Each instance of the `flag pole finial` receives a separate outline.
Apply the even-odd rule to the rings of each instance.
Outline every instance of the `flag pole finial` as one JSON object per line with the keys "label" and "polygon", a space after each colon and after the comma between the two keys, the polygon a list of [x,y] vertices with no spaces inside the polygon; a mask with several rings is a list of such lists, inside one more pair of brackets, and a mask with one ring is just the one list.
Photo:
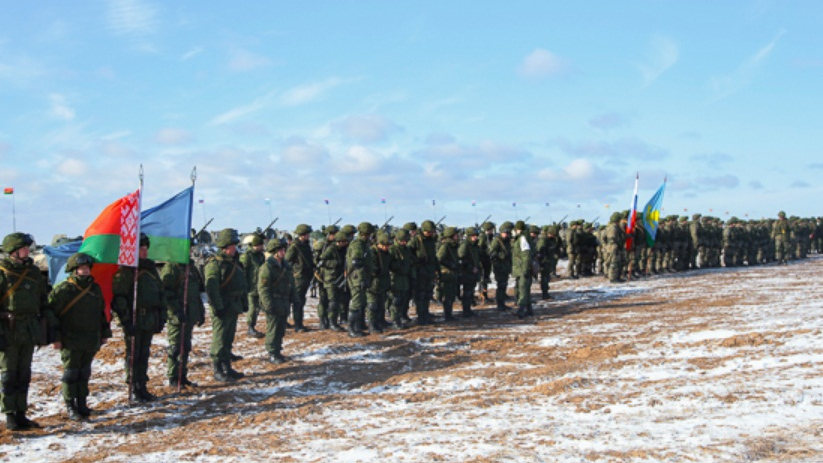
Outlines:
{"label": "flag pole finial", "polygon": [[197,176],[196,166],[194,166],[191,172],[190,178],[193,184],[196,182]]}

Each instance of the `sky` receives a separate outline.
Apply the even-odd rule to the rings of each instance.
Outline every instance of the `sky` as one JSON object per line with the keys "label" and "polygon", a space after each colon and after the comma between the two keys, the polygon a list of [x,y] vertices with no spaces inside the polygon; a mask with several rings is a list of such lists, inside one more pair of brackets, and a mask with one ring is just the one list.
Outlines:
{"label": "sky", "polygon": [[799,216],[821,216],[823,145],[820,134],[823,99],[823,8],[818,1],[757,1],[689,2],[642,0],[629,2],[427,1],[248,2],[123,0],[0,2],[0,186],[14,188],[14,194],[0,197],[0,234],[23,230],[48,243],[55,234],[80,235],[106,205],[137,188],[142,165],[144,207],[153,207],[191,184],[191,172],[196,165],[194,227],[214,217],[210,229],[265,227],[275,216],[284,230],[305,222],[315,227],[341,219],[343,223],[438,220],[464,227],[491,216],[492,221],[527,219],[537,225],[572,217],[605,222],[614,210],[628,208],[637,175],[642,206],[667,179],[663,214],[708,214],[724,217],[774,217],[780,209]]}

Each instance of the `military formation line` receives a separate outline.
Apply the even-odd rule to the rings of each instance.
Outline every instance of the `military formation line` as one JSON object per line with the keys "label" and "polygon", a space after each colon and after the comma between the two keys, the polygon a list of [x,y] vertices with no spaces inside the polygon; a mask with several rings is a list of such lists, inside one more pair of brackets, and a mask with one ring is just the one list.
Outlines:
{"label": "military formation line", "polygon": [[[203,254],[208,238],[192,239],[192,257],[202,265],[156,263],[148,259],[149,237],[140,236],[139,267],[120,267],[112,278],[110,310],[122,329],[126,348],[124,369],[131,402],[147,402],[156,398],[147,388],[149,355],[153,337],[166,329],[168,338],[167,377],[170,386],[197,387],[187,376],[193,328],[206,322],[205,294],[211,314],[212,330],[210,354],[215,382],[230,382],[245,376],[231,366],[239,357],[232,353],[239,316],[246,316],[249,337],[263,338],[269,361],[278,364],[289,361],[282,353],[283,337],[290,326],[297,334],[308,330],[304,312],[308,294],[316,296],[319,329],[346,333],[353,337],[435,323],[431,302],[440,302],[443,323],[455,320],[454,305],[459,302],[462,317],[474,317],[477,302],[491,300],[499,311],[509,311],[521,319],[533,316],[532,283],[537,281],[542,299],[550,299],[549,282],[557,276],[559,259],[568,259],[566,278],[602,275],[614,284],[659,273],[725,266],[780,264],[823,251],[823,219],[789,217],[781,211],[776,219],[749,221],[708,217],[667,217],[661,220],[654,240],[647,240],[646,231],[640,225],[627,237],[627,212],[612,214],[608,225],[598,226],[581,220],[540,227],[519,221],[465,228],[443,227],[429,220],[392,229],[365,222],[358,225],[312,227],[302,223],[290,234],[253,233],[244,245],[235,229],[224,229],[214,236],[215,253]],[[59,349],[63,366],[62,393],[69,420],[84,420],[92,414],[87,401],[92,362],[102,345],[112,337],[102,289],[92,276],[93,258],[80,252],[69,257],[66,267],[68,278],[52,287],[30,256],[33,238],[23,233],[13,233],[3,238],[4,257],[0,263],[0,404],[9,430],[22,431],[40,426],[26,415],[34,347],[51,344]],[[513,277],[515,307],[508,306],[507,286]],[[265,313],[265,334],[257,330],[259,314]]]}

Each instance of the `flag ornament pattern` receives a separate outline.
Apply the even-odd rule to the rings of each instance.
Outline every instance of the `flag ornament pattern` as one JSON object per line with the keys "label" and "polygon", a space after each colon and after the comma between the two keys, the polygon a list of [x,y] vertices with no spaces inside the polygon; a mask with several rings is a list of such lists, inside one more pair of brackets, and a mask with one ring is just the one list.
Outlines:
{"label": "flag ornament pattern", "polygon": [[121,211],[122,217],[120,227],[120,247],[118,259],[118,264],[132,267],[136,267],[138,263],[138,247],[140,226],[139,221],[140,207],[138,190],[137,194],[128,195],[128,201],[122,206]]}
{"label": "flag ornament pattern", "polygon": [[96,262],[132,266],[137,266],[138,257],[140,199],[140,189],[119,199],[107,206],[87,229],[84,234],[84,240],[80,250],[94,258]]}

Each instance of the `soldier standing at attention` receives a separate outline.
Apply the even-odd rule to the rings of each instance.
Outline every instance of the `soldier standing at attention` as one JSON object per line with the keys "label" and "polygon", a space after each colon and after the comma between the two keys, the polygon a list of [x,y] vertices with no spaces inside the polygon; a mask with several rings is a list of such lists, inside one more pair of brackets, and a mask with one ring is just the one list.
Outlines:
{"label": "soldier standing at attention", "polygon": [[267,318],[267,324],[265,344],[271,362],[278,364],[284,363],[288,360],[282,354],[282,343],[286,328],[286,320],[289,314],[289,307],[298,297],[292,268],[285,258],[287,244],[285,240],[271,239],[267,245],[266,250],[270,255],[259,270],[257,281],[261,303]]}
{"label": "soldier standing at attention", "polygon": [[605,260],[607,276],[611,283],[620,283],[624,281],[621,277],[622,266],[623,264],[622,259],[623,251],[626,241],[625,222],[620,212],[615,212],[610,216],[610,221],[603,236],[604,240],[605,252],[606,259]]}
{"label": "soldier standing at attention", "polygon": [[314,263],[315,271],[313,275],[319,293],[317,308],[317,314],[322,329],[327,329],[331,328],[331,322],[328,311],[329,309],[329,302],[327,292],[325,289],[322,275],[323,269],[321,265],[321,258],[326,249],[335,245],[335,236],[339,229],[336,225],[325,226],[326,240],[317,240],[313,243]]}
{"label": "soldier standing at attention", "polygon": [[374,275],[367,293],[367,317],[369,331],[372,333],[382,333],[388,326],[385,320],[385,314],[387,293],[391,283],[391,276],[390,272],[391,262],[391,256],[389,252],[390,243],[390,239],[387,233],[380,231],[377,236],[376,244],[371,247],[372,263],[374,270]]}
{"label": "soldier standing at attention", "polygon": [[248,290],[246,277],[237,255],[237,245],[240,241],[236,230],[228,228],[220,231],[214,243],[219,249],[218,253],[209,259],[204,270],[206,291],[212,311],[212,338],[210,354],[213,363],[215,380],[222,382],[239,379],[246,375],[233,369],[231,365],[231,351],[235,335],[238,316],[248,310]]}
{"label": "soldier standing at attention", "polygon": [[524,221],[517,221],[514,227],[514,240],[511,245],[512,265],[511,263],[512,273],[516,280],[517,305],[518,307],[517,316],[522,319],[533,314],[531,304],[532,263],[534,259],[535,250],[535,246],[529,239]]}
{"label": "soldier standing at attention", "polygon": [[501,224],[499,228],[500,232],[498,236],[493,239],[489,247],[489,253],[492,263],[496,284],[497,285],[495,298],[498,310],[503,311],[511,310],[505,304],[507,295],[506,292],[509,277],[512,271],[512,259],[511,240],[510,235],[514,225],[510,221],[506,221]]}
{"label": "soldier standing at attention", "polygon": [[[165,290],[155,262],[147,258],[150,241],[146,235],[141,233],[139,244],[139,263],[137,269],[131,267],[121,266],[113,277],[112,286],[113,297],[111,307],[113,313],[117,316],[125,334],[125,366],[127,383],[131,384],[131,400],[142,402],[153,401],[156,397],[147,390],[148,374],[148,365],[153,335],[161,333],[166,321],[166,307]],[[136,305],[134,300],[135,270],[137,274],[137,284]]]}
{"label": "soldier standing at attention", "polygon": [[56,286],[49,295],[49,303],[59,319],[59,334],[54,346],[59,349],[64,371],[62,379],[62,394],[70,420],[77,421],[90,417],[92,411],[87,404],[93,357],[112,334],[105,310],[105,303],[101,289],[90,274],[94,259],[83,253],[77,253],[70,256],[66,264],[66,270],[70,275]]}
{"label": "soldier standing at attention", "polygon": [[297,296],[292,305],[292,311],[295,332],[304,332],[309,330],[304,325],[304,307],[306,303],[306,295],[314,275],[314,264],[312,258],[312,252],[309,238],[313,228],[306,224],[299,224],[294,231],[297,237],[289,246],[285,256],[286,261],[290,264],[297,289],[296,290]]}
{"label": "soldier standing at attention", "polygon": [[240,258],[245,273],[248,290],[248,301],[247,324],[248,326],[247,335],[257,338],[262,338],[264,334],[256,330],[256,325],[260,310],[260,305],[259,296],[257,292],[257,278],[258,270],[266,260],[263,252],[264,242],[263,234],[255,233],[250,243],[250,247]]}
{"label": "soldier standing at attention", "polygon": [[429,306],[432,298],[438,266],[436,251],[437,239],[435,222],[426,219],[420,226],[422,233],[418,234],[410,243],[410,247],[415,260],[414,269],[415,280],[414,299],[417,312],[417,325],[431,325],[434,321],[429,311]]}
{"label": "soldier standing at attention", "polygon": [[481,296],[484,302],[488,300],[488,285],[491,281],[492,263],[489,253],[489,246],[495,235],[495,223],[486,221],[481,225],[482,233],[478,235],[477,243],[482,272],[479,276]]}
{"label": "soldier standing at attention", "polygon": [[[188,380],[188,360],[192,347],[192,336],[194,325],[201,326],[205,323],[205,309],[201,295],[205,289],[200,275],[193,263],[187,265],[169,262],[164,265],[160,273],[166,295],[168,324],[167,332],[168,338],[167,376],[169,385],[184,388],[198,385]],[[188,282],[186,283],[186,271],[188,271]]]}
{"label": "soldier standing at attention", "polygon": [[374,264],[369,243],[370,237],[373,232],[373,225],[368,222],[362,222],[357,226],[358,234],[357,238],[352,241],[347,250],[346,257],[346,278],[351,295],[349,304],[348,331],[350,337],[364,337],[364,312],[367,302],[367,290],[370,286],[375,273]]}
{"label": "soldier standing at attention", "polygon": [[774,222],[772,227],[771,236],[774,242],[775,255],[778,265],[787,265],[787,261],[790,251],[790,241],[791,229],[784,210],[778,213],[778,220]]}
{"label": "soldier standing at attention", "polygon": [[471,308],[474,298],[475,290],[477,283],[483,276],[483,271],[478,242],[479,238],[477,229],[471,227],[466,230],[466,237],[461,243],[458,250],[458,256],[460,260],[460,275],[463,290],[461,296],[462,309],[464,317],[469,318],[476,315]]}
{"label": "soldier standing at attention", "polygon": [[328,311],[327,315],[332,329],[339,332],[344,330],[338,322],[338,318],[342,309],[347,303],[345,291],[346,282],[345,269],[346,262],[345,258],[349,240],[349,236],[341,230],[336,233],[334,240],[334,244],[326,247],[321,257],[319,266],[321,270],[321,275],[323,279],[323,286],[328,302]]}
{"label": "soldier standing at attention", "polygon": [[391,256],[390,268],[391,272],[391,287],[390,287],[392,298],[390,313],[393,323],[393,327],[397,329],[404,329],[408,327],[406,323],[410,321],[408,315],[410,296],[410,276],[412,269],[412,255],[410,250],[407,245],[410,238],[409,230],[403,229],[398,229],[395,233],[395,241],[391,246],[389,252]]}
{"label": "soldier standing at attention", "polygon": [[575,279],[579,278],[581,266],[580,261],[580,255],[582,235],[580,228],[580,221],[572,221],[567,232],[566,245],[566,251],[568,258],[568,263],[567,274],[568,278]]}
{"label": "soldier standing at attention", "polygon": [[550,298],[549,293],[549,288],[551,276],[555,267],[558,253],[558,245],[555,236],[557,227],[545,225],[542,229],[536,245],[537,258],[540,268],[540,282],[541,298],[545,300]]}
{"label": "soldier standing at attention", "polygon": [[456,227],[446,227],[442,234],[441,241],[437,250],[437,259],[439,266],[439,271],[440,277],[439,282],[443,299],[442,303],[443,307],[445,321],[452,321],[456,319],[452,316],[453,309],[453,304],[457,296],[460,266],[460,261],[458,255],[458,245],[455,239],[457,232]]}
{"label": "soldier standing at attention", "polygon": [[3,250],[7,255],[0,263],[0,384],[0,405],[6,416],[6,428],[10,431],[24,430],[41,427],[26,417],[28,391],[31,379],[31,368],[34,348],[40,337],[39,317],[45,313],[53,327],[57,323],[47,303],[48,293],[48,283],[29,256],[30,248],[34,240],[27,234],[16,232],[6,236],[3,241]]}

